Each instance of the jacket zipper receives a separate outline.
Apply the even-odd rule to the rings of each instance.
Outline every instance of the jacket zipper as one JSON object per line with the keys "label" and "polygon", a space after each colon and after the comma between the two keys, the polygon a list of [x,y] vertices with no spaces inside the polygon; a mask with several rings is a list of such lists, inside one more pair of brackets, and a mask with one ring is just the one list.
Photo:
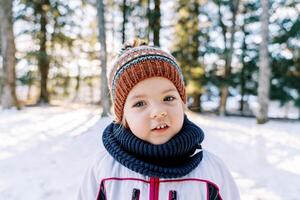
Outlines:
{"label": "jacket zipper", "polygon": [[159,178],[151,177],[150,178],[150,200],[158,200],[159,194]]}

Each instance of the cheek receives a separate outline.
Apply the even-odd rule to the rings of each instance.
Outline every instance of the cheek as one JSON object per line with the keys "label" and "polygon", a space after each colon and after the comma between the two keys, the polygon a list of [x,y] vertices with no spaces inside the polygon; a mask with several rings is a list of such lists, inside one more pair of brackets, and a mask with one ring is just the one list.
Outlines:
{"label": "cheek", "polygon": [[184,115],[186,105],[182,102],[178,104],[177,103],[176,107],[175,107],[169,111],[172,113],[174,114],[172,115]]}
{"label": "cheek", "polygon": [[134,131],[138,131],[144,127],[145,127],[145,116],[140,113],[141,112],[137,113],[136,112],[131,110],[127,112],[124,112],[124,118],[127,123],[128,127],[134,132]]}
{"label": "cheek", "polygon": [[186,106],[183,102],[179,104],[174,109],[170,110],[170,112],[173,123],[175,123],[175,126],[177,130],[178,128],[177,132],[178,131],[181,129],[184,119],[184,115],[186,107]]}
{"label": "cheek", "polygon": [[135,136],[141,139],[145,139],[145,129],[147,125],[145,119],[143,117],[139,116],[135,116],[132,114],[125,116],[128,118],[125,118],[128,125],[128,127]]}

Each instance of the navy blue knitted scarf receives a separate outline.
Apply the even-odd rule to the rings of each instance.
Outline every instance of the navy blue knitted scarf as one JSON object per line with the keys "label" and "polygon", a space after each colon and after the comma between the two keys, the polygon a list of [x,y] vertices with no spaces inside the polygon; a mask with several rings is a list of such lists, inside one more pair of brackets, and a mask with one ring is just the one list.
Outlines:
{"label": "navy blue knitted scarf", "polygon": [[[107,126],[103,133],[103,143],[108,152],[120,163],[126,167],[140,174],[153,177],[166,178],[174,178],[186,175],[198,166],[202,159],[203,153],[202,155],[201,143],[204,138],[204,134],[202,130],[185,116],[184,119],[183,126],[179,133],[165,143],[160,145],[154,145],[142,140],[138,138],[128,129],[119,124],[112,123]],[[200,149],[200,151],[196,153],[196,149]]]}

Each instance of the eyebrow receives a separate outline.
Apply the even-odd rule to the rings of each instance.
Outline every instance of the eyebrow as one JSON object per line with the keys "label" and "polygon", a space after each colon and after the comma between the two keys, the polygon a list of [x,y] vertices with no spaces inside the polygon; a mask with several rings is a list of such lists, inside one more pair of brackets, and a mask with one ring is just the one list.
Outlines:
{"label": "eyebrow", "polygon": [[[133,100],[137,98],[141,98],[147,96],[143,94],[139,94],[134,96],[133,96],[129,99],[132,100]],[[178,91],[174,88],[170,88],[170,89],[165,90],[160,94],[163,94],[174,91]]]}

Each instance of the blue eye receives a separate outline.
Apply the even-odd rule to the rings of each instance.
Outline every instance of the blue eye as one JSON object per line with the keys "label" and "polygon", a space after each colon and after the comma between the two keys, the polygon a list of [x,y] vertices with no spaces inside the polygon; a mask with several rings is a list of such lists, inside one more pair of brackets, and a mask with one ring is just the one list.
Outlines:
{"label": "blue eye", "polygon": [[176,99],[176,98],[172,96],[168,96],[164,98],[164,101],[172,101]]}
{"label": "blue eye", "polygon": [[146,104],[142,101],[140,101],[136,103],[132,106],[135,107],[141,107],[145,105]]}

